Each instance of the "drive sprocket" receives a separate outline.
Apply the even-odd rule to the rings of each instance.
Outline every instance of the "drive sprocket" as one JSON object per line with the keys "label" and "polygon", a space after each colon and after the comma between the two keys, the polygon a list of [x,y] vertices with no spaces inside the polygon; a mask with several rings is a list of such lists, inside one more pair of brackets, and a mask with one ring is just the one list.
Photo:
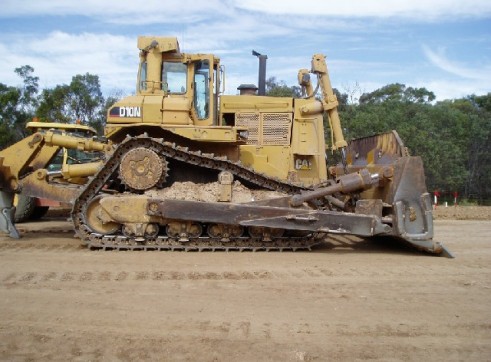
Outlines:
{"label": "drive sprocket", "polygon": [[134,191],[144,191],[156,186],[160,187],[164,183],[168,173],[168,164],[165,158],[157,153],[155,150],[143,147],[135,147],[126,152],[122,157],[119,169],[119,174],[120,178],[127,187]]}

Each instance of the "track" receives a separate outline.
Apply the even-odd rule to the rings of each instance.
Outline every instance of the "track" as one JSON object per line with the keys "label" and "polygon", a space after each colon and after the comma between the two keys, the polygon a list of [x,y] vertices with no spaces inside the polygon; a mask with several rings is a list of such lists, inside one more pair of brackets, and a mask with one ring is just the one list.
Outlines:
{"label": "track", "polygon": [[[87,207],[93,199],[102,193],[105,185],[117,176],[118,168],[124,155],[135,147],[142,147],[146,149],[151,149],[165,158],[179,161],[217,171],[228,171],[241,180],[245,180],[266,189],[288,193],[297,193],[307,188],[259,174],[237,162],[233,162],[223,157],[217,157],[213,154],[203,153],[199,151],[191,151],[187,148],[159,139],[150,138],[144,135],[136,137],[127,137],[118,147],[107,161],[105,165],[84,188],[74,205],[72,213],[72,217],[76,233],[89,248],[120,250],[181,250],[188,251],[195,250],[256,251],[308,250],[318,243],[317,236],[312,234],[307,236],[273,237],[268,235],[258,237],[213,238],[202,234],[197,237],[184,239],[165,236],[147,237],[143,240],[119,234],[104,235],[93,231],[87,221]],[[199,219],[189,221],[199,223]]]}

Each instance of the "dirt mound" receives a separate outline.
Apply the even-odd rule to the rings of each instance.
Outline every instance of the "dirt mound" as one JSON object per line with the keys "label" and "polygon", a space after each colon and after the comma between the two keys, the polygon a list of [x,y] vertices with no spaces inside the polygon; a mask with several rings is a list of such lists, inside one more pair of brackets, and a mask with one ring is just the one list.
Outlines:
{"label": "dirt mound", "polygon": [[435,219],[444,219],[467,220],[491,220],[491,207],[487,206],[449,206],[451,207],[437,206],[433,214]]}
{"label": "dirt mound", "polygon": [[[217,202],[220,194],[220,184],[216,182],[204,184],[198,184],[191,182],[174,182],[171,187],[159,190],[150,190],[146,192],[147,195],[153,197],[160,197],[170,199],[174,199],[190,201]],[[243,185],[238,181],[234,181],[232,189],[232,202],[237,203],[243,203],[286,196],[284,194],[274,191],[260,190],[255,190],[249,189]]]}

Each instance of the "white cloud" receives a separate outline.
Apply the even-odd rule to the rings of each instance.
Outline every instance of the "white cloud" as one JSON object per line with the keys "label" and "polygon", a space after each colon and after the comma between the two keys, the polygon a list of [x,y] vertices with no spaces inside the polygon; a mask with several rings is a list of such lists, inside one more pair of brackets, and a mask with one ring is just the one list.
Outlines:
{"label": "white cloud", "polygon": [[192,24],[186,28],[186,34],[182,37],[183,41],[186,45],[186,49],[198,49],[202,53],[211,43],[214,48],[225,47],[233,49],[238,43],[243,46],[244,42],[253,41],[260,38],[265,37],[284,36],[289,35],[295,31],[293,28],[289,27],[285,24],[279,24],[275,22],[265,22],[258,18],[250,15],[245,15],[232,14],[228,17],[217,19],[211,19],[208,23]]}
{"label": "white cloud", "polygon": [[50,33],[45,37],[17,36],[6,39],[0,39],[0,78],[2,82],[11,85],[15,85],[21,82],[12,70],[23,65],[31,65],[35,70],[34,74],[40,78],[40,87],[52,87],[59,84],[69,84],[73,75],[88,73],[99,75],[102,85],[106,90],[115,89],[132,90],[136,81],[138,58],[138,51],[136,45],[136,39],[106,34],[95,34],[91,33],[71,34],[57,31]]}
{"label": "white cloud", "polygon": [[[430,33],[422,33],[418,28],[435,27],[440,30],[447,26],[457,27],[464,23],[463,29],[468,30],[479,17],[491,17],[491,1],[423,0],[350,0],[334,3],[320,0],[305,0],[301,2],[290,0],[273,1],[245,0],[211,0],[200,2],[193,0],[150,0],[143,3],[126,0],[49,1],[27,0],[20,1],[3,0],[0,15],[0,79],[3,84],[16,85],[21,81],[14,72],[14,68],[26,64],[33,66],[43,88],[70,82],[72,76],[86,72],[99,75],[103,90],[122,89],[127,93],[134,91],[138,60],[136,40],[138,34],[177,35],[183,52],[196,53],[212,53],[220,56],[227,69],[227,93],[235,94],[237,86],[242,83],[257,83],[257,59],[250,54],[252,49],[268,55],[268,76],[274,76],[290,85],[296,84],[296,74],[299,68],[309,68],[311,54],[320,52],[326,54],[333,86],[339,89],[345,84],[359,83],[367,92],[395,81],[413,86],[412,81],[429,80],[423,86],[441,96],[451,94],[460,96],[461,92],[453,92],[451,79],[461,80],[460,86],[467,94],[489,91],[491,68],[489,64],[476,66],[477,60],[462,55],[462,64],[447,58],[444,49],[423,48],[423,56],[416,51],[422,42],[436,42],[451,47],[479,45],[490,47],[486,31],[479,30],[453,38],[435,37]],[[18,33],[13,33],[9,26],[15,22],[18,26]],[[420,21],[436,20],[442,22],[421,25]],[[458,21],[463,17],[476,17],[469,21]],[[481,61],[486,61],[487,54],[482,50]],[[78,29],[94,29],[82,33]],[[40,26],[36,26],[36,19],[41,19]]]}
{"label": "white cloud", "polygon": [[423,87],[433,92],[436,96],[436,101],[442,101],[448,99],[458,99],[472,94],[479,95],[483,95],[490,92],[489,83],[482,82],[477,84],[475,81],[465,80],[433,79],[435,80],[428,80],[423,82],[419,82],[411,86]]}
{"label": "white cloud", "polygon": [[491,15],[491,2],[487,0],[415,0],[347,0],[339,2],[312,0],[305,0],[301,1],[293,0],[270,1],[258,0],[234,0],[235,6],[246,10],[276,14],[289,14],[356,18],[367,17],[381,18],[394,17],[410,18],[416,20],[430,20],[450,16],[454,18],[469,17],[483,17]]}
{"label": "white cloud", "polygon": [[196,1],[192,0],[147,0],[143,2],[130,0],[91,0],[77,1],[55,0],[46,1],[30,0],[17,1],[13,0],[3,0],[0,17],[47,16],[67,16],[72,15],[93,17],[105,22],[111,23],[134,24],[167,23],[194,22],[205,19],[211,15],[228,11],[221,0]]}
{"label": "white cloud", "polygon": [[46,1],[32,0],[3,0],[0,17],[35,15],[82,15],[101,18],[103,21],[119,23],[163,23],[187,21],[195,21],[217,13],[226,13],[234,9],[240,9],[275,14],[309,15],[351,17],[373,17],[377,18],[396,17],[406,17],[422,19],[433,19],[444,16],[461,17],[483,17],[491,14],[491,3],[487,0],[410,0],[347,0],[340,2],[309,0],[298,1],[294,0],[209,0],[205,1],[185,0],[148,0],[143,3],[130,0],[93,0],[77,1],[55,0]]}
{"label": "white cloud", "polygon": [[467,78],[477,80],[485,80],[489,83],[491,83],[491,65],[489,64],[479,67],[470,68],[458,63],[454,61],[449,60],[445,55],[445,49],[440,47],[437,51],[431,50],[428,46],[424,45],[423,48],[424,53],[429,61],[440,69],[463,78]]}
{"label": "white cloud", "polygon": [[437,100],[457,98],[472,94],[485,94],[490,92],[491,76],[491,64],[477,64],[477,61],[472,64],[464,64],[450,59],[446,56],[444,47],[433,50],[425,45],[422,50],[430,63],[446,73],[450,74],[451,76],[432,74],[424,82],[420,82],[420,86],[432,90],[437,96]]}
{"label": "white cloud", "polygon": [[143,3],[131,0],[92,0],[78,1],[56,0],[45,1],[33,0],[3,0],[0,17],[49,16],[67,16],[72,15],[92,17],[104,22],[122,24],[189,23],[203,21],[216,16],[221,17],[229,15],[238,10],[244,10],[258,13],[292,15],[288,22],[294,22],[298,26],[309,27],[314,24],[301,16],[309,16],[328,17],[334,27],[349,25],[350,24],[341,22],[339,18],[385,18],[394,17],[425,21],[451,17],[455,19],[469,17],[482,18],[491,15],[491,2],[487,0],[410,0],[347,0],[340,2],[335,2],[319,0],[209,0],[205,1],[185,0],[147,0]]}

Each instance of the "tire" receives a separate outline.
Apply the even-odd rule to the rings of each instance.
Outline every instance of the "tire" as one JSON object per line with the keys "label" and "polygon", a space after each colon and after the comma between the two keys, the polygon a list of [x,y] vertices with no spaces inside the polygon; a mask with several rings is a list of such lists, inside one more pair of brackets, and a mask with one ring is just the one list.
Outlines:
{"label": "tire", "polygon": [[14,216],[15,223],[19,223],[24,222],[30,219],[36,207],[36,202],[35,198],[24,195],[19,194],[14,197],[14,205],[16,209]]}

